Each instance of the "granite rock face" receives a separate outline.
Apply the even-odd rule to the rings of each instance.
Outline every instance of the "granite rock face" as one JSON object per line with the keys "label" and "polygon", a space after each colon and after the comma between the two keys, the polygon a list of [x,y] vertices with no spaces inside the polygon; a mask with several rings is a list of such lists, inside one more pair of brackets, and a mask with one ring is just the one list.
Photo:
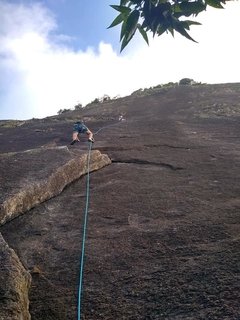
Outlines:
{"label": "granite rock face", "polygon": [[10,249],[6,242],[4,240],[0,233],[0,320],[29,320],[31,319],[29,311],[29,300],[28,295],[31,281],[31,277],[30,273],[25,270],[14,250]]}
{"label": "granite rock face", "polygon": [[[181,86],[162,89],[146,96],[133,96],[87,107],[44,119],[33,119],[15,127],[0,127],[0,187],[1,202],[5,203],[23,190],[28,190],[29,194],[25,202],[26,213],[21,215],[23,200],[17,202],[16,209],[6,210],[1,219],[8,222],[0,226],[0,231],[8,245],[14,249],[26,270],[31,270],[32,282],[29,292],[29,310],[33,320],[73,320],[77,318],[78,288],[86,192],[85,176],[80,177],[64,188],[66,182],[86,166],[77,162],[88,150],[87,136],[81,135],[80,142],[70,146],[73,122],[83,118],[96,137],[92,153],[101,159],[99,152],[106,153],[111,160],[111,164],[90,174],[90,197],[84,265],[83,297],[81,310],[83,319],[100,320],[164,320],[240,319],[240,272],[239,268],[240,254],[240,186],[239,181],[240,165],[240,84],[213,85]],[[29,204],[28,199],[34,198],[31,188],[35,189],[40,198]],[[47,200],[51,194],[60,193]],[[118,121],[122,114],[125,120]]]}
{"label": "granite rock face", "polygon": [[[0,156],[0,165],[2,174],[1,179],[1,185],[0,224],[3,224],[26,212],[41,203],[61,193],[65,187],[87,173],[89,164],[89,171],[92,172],[101,168],[111,163],[111,160],[105,155],[96,150],[89,152],[70,151],[66,146],[61,147],[41,148],[32,149],[21,152],[2,153]],[[31,276],[29,272],[25,270],[14,250],[10,248],[0,233],[0,320],[26,320],[30,319],[28,293],[31,280]],[[33,274],[36,268],[32,269]]]}
{"label": "granite rock face", "polygon": [[[29,210],[38,204],[47,200],[59,194],[69,184],[83,175],[87,173],[87,165],[88,153],[74,153],[69,151],[67,147],[54,147],[56,148],[44,149],[39,148],[16,153],[2,154],[0,157],[0,164],[1,170],[6,177],[1,185],[0,221],[0,225],[8,221]],[[90,153],[90,172],[97,170],[111,163],[107,155],[103,155],[99,151],[95,150]]]}

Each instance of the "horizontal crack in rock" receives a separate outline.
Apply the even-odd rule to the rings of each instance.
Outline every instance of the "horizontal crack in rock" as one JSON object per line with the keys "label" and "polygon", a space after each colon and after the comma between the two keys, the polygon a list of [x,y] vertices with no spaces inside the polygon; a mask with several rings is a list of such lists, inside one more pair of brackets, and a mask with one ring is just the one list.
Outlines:
{"label": "horizontal crack in rock", "polygon": [[178,170],[182,170],[185,168],[181,167],[177,167],[173,165],[166,163],[159,162],[161,163],[155,162],[151,162],[146,160],[136,159],[131,159],[127,160],[112,160],[112,163],[120,163],[133,164],[150,165],[159,166],[163,167],[168,168],[175,171]]}
{"label": "horizontal crack in rock", "polygon": [[149,145],[144,145],[145,147],[152,148],[164,147],[176,149],[180,149],[189,150],[193,148],[191,147],[192,148],[188,147],[180,146],[176,146],[165,144],[151,144]]}

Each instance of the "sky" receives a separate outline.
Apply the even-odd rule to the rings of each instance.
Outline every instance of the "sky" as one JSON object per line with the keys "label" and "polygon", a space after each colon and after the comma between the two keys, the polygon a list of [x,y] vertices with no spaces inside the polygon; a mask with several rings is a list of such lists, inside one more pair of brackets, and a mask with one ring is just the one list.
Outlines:
{"label": "sky", "polygon": [[176,34],[174,38],[168,34],[153,38],[149,33],[150,43],[149,47],[141,37],[137,35],[129,44],[124,51],[120,54],[119,27],[107,29],[118,13],[109,6],[113,4],[119,4],[120,0],[44,0],[40,1],[18,0],[0,0],[0,120],[7,119],[13,119],[24,120],[34,118],[43,118],[49,116],[56,115],[60,109],[70,109],[80,103],[84,106],[97,98],[101,98],[106,94],[112,98],[125,96],[140,88],[146,88],[170,82],[177,82],[183,78],[190,78],[203,83],[217,83],[240,82],[240,51],[239,47],[240,13],[240,1],[227,1],[224,9],[215,9],[209,8],[206,12],[199,14],[195,20],[203,24],[199,26],[192,26],[190,34],[198,43],[193,42],[181,36]]}

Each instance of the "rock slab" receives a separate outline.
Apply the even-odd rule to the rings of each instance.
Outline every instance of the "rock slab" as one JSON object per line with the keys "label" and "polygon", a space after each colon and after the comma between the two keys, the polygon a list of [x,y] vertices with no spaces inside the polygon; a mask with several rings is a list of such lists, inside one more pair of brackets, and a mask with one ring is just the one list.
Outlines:
{"label": "rock slab", "polygon": [[29,304],[28,293],[30,286],[31,281],[31,277],[30,273],[26,271],[15,252],[10,248],[4,240],[0,233],[0,320],[27,320],[31,319],[29,311]]}
{"label": "rock slab", "polygon": [[[83,175],[87,173],[88,152],[72,152],[65,146],[47,149],[43,149],[39,148],[17,153],[2,154],[0,157],[0,168],[3,173],[2,182],[0,187],[1,191],[0,200],[0,225],[12,219],[29,210],[38,204],[43,202],[61,193],[66,186]],[[90,154],[89,171],[91,172],[99,169],[111,163],[111,161],[107,155],[102,154],[97,150],[93,150]],[[7,177],[3,176],[5,172]]]}

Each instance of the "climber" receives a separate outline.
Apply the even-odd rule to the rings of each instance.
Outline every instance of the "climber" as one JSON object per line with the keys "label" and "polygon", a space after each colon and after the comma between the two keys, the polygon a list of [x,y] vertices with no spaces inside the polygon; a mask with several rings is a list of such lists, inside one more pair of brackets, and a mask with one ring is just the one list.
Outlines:
{"label": "climber", "polygon": [[120,115],[118,119],[120,121],[125,121],[124,117],[122,116],[124,115]]}
{"label": "climber", "polygon": [[88,141],[92,143],[94,143],[93,134],[85,125],[83,122],[84,121],[76,121],[78,122],[74,123],[73,130],[71,146],[72,145],[75,143],[80,141],[78,135],[81,133],[86,133],[88,136]]}

